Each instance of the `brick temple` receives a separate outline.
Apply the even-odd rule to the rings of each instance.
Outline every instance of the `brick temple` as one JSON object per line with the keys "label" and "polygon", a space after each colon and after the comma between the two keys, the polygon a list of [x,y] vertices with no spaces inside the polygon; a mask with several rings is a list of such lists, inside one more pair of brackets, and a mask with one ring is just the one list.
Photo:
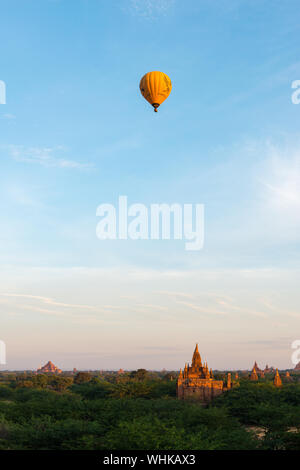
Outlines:
{"label": "brick temple", "polygon": [[198,349],[198,344],[196,344],[192,359],[192,365],[186,364],[183,373],[181,369],[177,381],[177,395],[178,399],[184,399],[182,400],[190,399],[201,402],[203,405],[207,404],[215,397],[221,394],[226,390],[231,387],[231,377],[228,373],[228,382],[227,387],[224,385],[223,380],[215,380],[213,376],[212,371],[208,369],[207,363],[203,364]]}
{"label": "brick temple", "polygon": [[62,370],[58,368],[50,361],[48,361],[44,366],[39,368],[37,371],[38,374],[58,374],[62,373]]}

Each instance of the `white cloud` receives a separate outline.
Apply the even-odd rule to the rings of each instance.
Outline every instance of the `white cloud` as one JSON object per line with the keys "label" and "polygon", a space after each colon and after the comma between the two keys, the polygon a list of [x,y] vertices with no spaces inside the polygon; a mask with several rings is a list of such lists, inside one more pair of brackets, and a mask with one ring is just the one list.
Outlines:
{"label": "white cloud", "polygon": [[35,164],[39,164],[46,167],[57,167],[61,168],[82,169],[86,169],[92,166],[90,163],[83,163],[56,156],[57,153],[64,153],[64,148],[59,146],[57,147],[30,147],[26,148],[23,146],[10,145],[9,148],[10,155],[15,161],[19,162]]}
{"label": "white cloud", "polygon": [[131,11],[138,15],[148,19],[152,19],[158,16],[165,15],[171,7],[175,2],[175,0],[131,0],[130,3]]}
{"label": "white cloud", "polygon": [[2,115],[3,119],[9,120],[13,120],[17,118],[16,117],[14,114],[8,113],[6,113]]}
{"label": "white cloud", "polygon": [[[220,250],[221,256],[224,256],[224,249],[231,250],[234,257],[241,259],[241,249],[244,260],[256,253],[257,261],[262,265],[268,265],[267,257],[271,256],[271,247],[287,247],[292,243],[300,241],[300,141],[299,136],[293,137],[287,135],[277,139],[270,140],[266,139],[241,142],[231,147],[218,150],[224,157],[224,163],[218,167],[213,177],[219,183],[221,172],[226,175],[226,193],[220,183],[219,199],[228,200],[220,217],[216,217],[211,221],[210,230],[206,238],[208,243],[213,244]],[[284,256],[281,250],[282,258],[276,262],[287,265],[293,258]],[[229,191],[230,183],[234,189]]]}
{"label": "white cloud", "polygon": [[3,293],[0,293],[0,296],[9,297],[19,297],[36,300],[40,301],[46,304],[63,307],[74,308],[95,309],[96,307],[88,305],[81,305],[73,304],[58,302],[54,299],[41,296],[39,296],[28,294]]}
{"label": "white cloud", "polygon": [[300,149],[295,149],[291,150],[287,149],[281,149],[269,143],[269,153],[270,155],[267,162],[265,175],[261,181],[265,189],[265,195],[268,205],[274,210],[293,211],[294,217],[299,217],[300,199]]}
{"label": "white cloud", "polygon": [[219,315],[227,315],[227,311],[226,313],[225,311],[213,308],[209,308],[205,306],[201,306],[201,305],[190,302],[183,301],[181,300],[177,300],[176,303],[184,306],[191,310],[195,310],[206,315],[208,314]]}

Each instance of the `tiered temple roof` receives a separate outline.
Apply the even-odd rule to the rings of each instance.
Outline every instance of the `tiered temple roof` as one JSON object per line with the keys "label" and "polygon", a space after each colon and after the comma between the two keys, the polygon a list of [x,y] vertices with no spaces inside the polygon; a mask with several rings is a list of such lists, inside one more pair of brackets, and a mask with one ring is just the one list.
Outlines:
{"label": "tiered temple roof", "polygon": [[[255,377],[255,373],[258,377],[264,378],[266,374],[274,372],[274,368],[267,365],[266,366],[264,369],[261,369],[258,365],[256,361],[255,360],[252,370],[253,377]],[[255,378],[254,378],[251,380],[259,380]]]}
{"label": "tiered temple roof", "polygon": [[213,371],[208,369],[208,366],[206,361],[203,365],[202,362],[201,357],[198,348],[198,344],[196,344],[192,359],[192,365],[186,364],[183,373],[183,375],[181,369],[180,370],[181,377],[184,379],[191,378],[204,379],[208,379],[213,378],[212,372]]}
{"label": "tiered temple roof", "polygon": [[58,368],[50,361],[48,361],[45,365],[37,370],[37,373],[51,373],[59,374],[63,371],[62,370]]}
{"label": "tiered temple roof", "polygon": [[[226,389],[222,380],[215,380],[212,373],[212,370],[208,368],[207,362],[202,363],[201,357],[198,348],[198,344],[196,344],[192,359],[191,365],[186,363],[183,372],[180,368],[180,371],[177,382],[177,397],[180,399],[191,399],[199,401],[205,404],[209,403],[212,398],[221,394]],[[228,382],[231,383],[230,377]]]}

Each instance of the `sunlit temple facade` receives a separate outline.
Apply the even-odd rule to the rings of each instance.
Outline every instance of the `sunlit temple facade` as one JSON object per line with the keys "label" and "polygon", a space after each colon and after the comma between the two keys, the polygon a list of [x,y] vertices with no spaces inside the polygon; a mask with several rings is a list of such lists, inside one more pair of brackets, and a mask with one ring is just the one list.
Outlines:
{"label": "sunlit temple facade", "polygon": [[180,399],[191,399],[207,404],[215,397],[221,394],[231,386],[231,377],[229,373],[227,388],[224,384],[222,380],[215,380],[213,376],[212,371],[208,369],[207,363],[202,364],[201,358],[198,349],[198,345],[197,343],[193,354],[191,367],[188,363],[185,366],[184,371],[180,370],[177,382],[177,397]]}

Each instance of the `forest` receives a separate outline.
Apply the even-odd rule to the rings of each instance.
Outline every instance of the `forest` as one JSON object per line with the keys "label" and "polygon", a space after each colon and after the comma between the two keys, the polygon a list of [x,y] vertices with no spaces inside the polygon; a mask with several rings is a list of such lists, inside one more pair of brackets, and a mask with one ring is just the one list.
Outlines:
{"label": "forest", "polygon": [[288,383],[279,388],[274,387],[271,376],[253,383],[246,377],[241,377],[238,383],[229,391],[217,398],[206,408],[195,402],[181,401],[176,398],[176,377],[171,374],[150,373],[142,369],[119,376],[115,373],[107,374],[80,372],[74,376],[62,375],[0,373],[0,450],[300,450],[300,376],[295,374]]}

